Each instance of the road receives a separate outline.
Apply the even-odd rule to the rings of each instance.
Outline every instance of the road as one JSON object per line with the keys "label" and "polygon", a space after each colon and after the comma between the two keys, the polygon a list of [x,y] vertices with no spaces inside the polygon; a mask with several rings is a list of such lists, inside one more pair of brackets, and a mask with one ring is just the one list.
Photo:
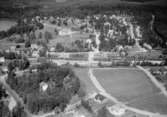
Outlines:
{"label": "road", "polygon": [[93,73],[93,69],[91,68],[89,68],[89,77],[95,86],[100,92],[100,93],[109,99],[116,104],[118,104],[125,108],[125,109],[139,114],[148,116],[153,117],[167,117],[167,115],[162,115],[158,113],[153,113],[148,111],[142,110],[136,108],[130,107],[125,104],[122,102],[121,102],[113,96],[110,94],[106,92],[106,91],[99,82],[96,78]]}
{"label": "road", "polygon": [[137,66],[137,68],[138,68],[144,72],[150,79],[155,85],[158,89],[159,88],[166,98],[167,96],[167,91],[163,84],[158,81],[149,71],[140,66]]}
{"label": "road", "polygon": [[[153,113],[148,111],[142,110],[135,108],[127,106],[127,105],[120,101],[116,98],[110,94],[108,93],[107,92],[100,83],[94,75],[93,72],[93,70],[90,66],[89,69],[88,74],[90,79],[95,86],[100,92],[100,93],[109,99],[116,104],[120,105],[125,108],[125,109],[139,114],[144,115],[151,117],[167,117],[167,115],[162,115],[158,113]],[[94,56],[96,52],[89,52],[88,60],[91,67],[91,64],[94,60]]]}
{"label": "road", "polygon": [[7,84],[5,79],[7,78],[7,75],[2,75],[4,76],[0,76],[0,82],[4,87],[9,94],[9,95],[13,97],[17,103],[21,104],[21,105],[24,109],[24,110],[28,117],[34,117],[32,115],[28,110],[27,108],[26,110],[26,108],[23,101],[16,92],[12,89],[11,88],[8,84]]}

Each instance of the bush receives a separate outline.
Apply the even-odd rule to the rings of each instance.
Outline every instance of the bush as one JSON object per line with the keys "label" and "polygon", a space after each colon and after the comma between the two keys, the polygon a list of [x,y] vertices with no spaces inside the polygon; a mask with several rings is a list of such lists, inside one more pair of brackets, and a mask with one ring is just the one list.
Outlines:
{"label": "bush", "polygon": [[64,47],[61,43],[57,43],[56,46],[56,51],[59,52],[63,52],[64,51]]}
{"label": "bush", "polygon": [[92,113],[93,111],[89,103],[89,101],[86,101],[82,99],[81,101],[81,105],[86,109],[87,109],[88,112]]}
{"label": "bush", "polygon": [[102,107],[99,111],[98,109],[97,117],[107,117],[107,111],[106,107]]}
{"label": "bush", "polygon": [[44,35],[45,39],[49,41],[50,40],[53,38],[51,33],[47,31],[46,31]]}

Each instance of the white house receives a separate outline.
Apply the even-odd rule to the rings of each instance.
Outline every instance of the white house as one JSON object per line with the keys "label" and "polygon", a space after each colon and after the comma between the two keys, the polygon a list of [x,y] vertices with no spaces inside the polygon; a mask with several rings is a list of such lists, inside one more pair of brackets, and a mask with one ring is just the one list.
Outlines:
{"label": "white house", "polygon": [[146,43],[143,44],[144,48],[145,48],[149,50],[153,50],[152,49],[151,45],[150,45]]}
{"label": "white house", "polygon": [[8,72],[8,70],[7,66],[3,66],[2,69],[3,72]]}
{"label": "white house", "polygon": [[125,108],[120,105],[113,105],[115,106],[107,107],[107,108],[110,113],[116,116],[123,116],[124,115],[126,111]]}
{"label": "white house", "polygon": [[5,58],[4,57],[0,57],[0,63],[4,63],[5,62]]}
{"label": "white house", "polygon": [[45,92],[48,88],[48,84],[44,82],[41,82],[40,85],[40,91]]}
{"label": "white house", "polygon": [[114,31],[110,29],[108,32],[107,37],[108,37],[112,38],[114,33]]}
{"label": "white house", "polygon": [[32,50],[37,49],[38,49],[38,45],[36,44],[31,44],[31,48]]}
{"label": "white house", "polygon": [[87,45],[88,43],[88,48],[91,49],[92,45],[92,40],[91,39],[87,39],[86,42]]}
{"label": "white house", "polygon": [[55,50],[55,47],[52,47],[48,50],[51,52],[55,52],[56,48]]}
{"label": "white house", "polygon": [[70,29],[64,28],[65,29],[61,29],[59,32],[60,37],[61,36],[65,36],[70,35],[73,33]]}
{"label": "white house", "polygon": [[32,57],[39,57],[39,51],[33,51],[32,53]]}

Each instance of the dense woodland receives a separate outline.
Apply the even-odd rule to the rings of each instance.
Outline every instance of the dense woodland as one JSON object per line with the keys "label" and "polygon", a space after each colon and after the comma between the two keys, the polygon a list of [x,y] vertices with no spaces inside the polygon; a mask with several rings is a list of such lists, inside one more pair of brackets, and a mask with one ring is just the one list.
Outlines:
{"label": "dense woodland", "polygon": [[[32,72],[24,73],[23,76],[15,76],[14,73],[9,73],[9,76],[7,81],[12,88],[13,89],[23,98],[25,103],[30,111],[30,112],[34,113],[38,113],[40,111],[47,112],[52,110],[56,108],[57,107],[62,111],[63,111],[65,107],[66,107],[70,100],[73,95],[77,94],[78,91],[80,86],[80,83],[78,79],[72,70],[66,66],[62,66],[60,67],[56,65],[48,63],[45,63],[38,66],[36,66],[37,72]],[[48,84],[48,88],[46,92],[41,91],[40,85],[42,82]]]}

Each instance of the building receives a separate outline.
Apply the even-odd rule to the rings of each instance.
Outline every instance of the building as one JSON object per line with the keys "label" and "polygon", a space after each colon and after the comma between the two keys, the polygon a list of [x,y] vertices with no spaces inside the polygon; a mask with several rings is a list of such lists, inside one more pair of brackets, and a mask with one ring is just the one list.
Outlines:
{"label": "building", "polygon": [[0,63],[4,63],[5,62],[5,58],[4,57],[0,57]]}
{"label": "building", "polygon": [[37,49],[36,50],[39,48],[37,44],[31,44],[31,49],[33,50]]}
{"label": "building", "polygon": [[45,92],[48,88],[48,84],[44,82],[41,82],[40,85],[40,91]]}
{"label": "building", "polygon": [[37,51],[33,51],[32,53],[32,57],[39,57],[39,52]]}
{"label": "building", "polygon": [[125,115],[126,111],[125,108],[120,105],[114,105],[110,107],[107,107],[108,111],[113,115],[116,116],[120,116],[118,117]]}

